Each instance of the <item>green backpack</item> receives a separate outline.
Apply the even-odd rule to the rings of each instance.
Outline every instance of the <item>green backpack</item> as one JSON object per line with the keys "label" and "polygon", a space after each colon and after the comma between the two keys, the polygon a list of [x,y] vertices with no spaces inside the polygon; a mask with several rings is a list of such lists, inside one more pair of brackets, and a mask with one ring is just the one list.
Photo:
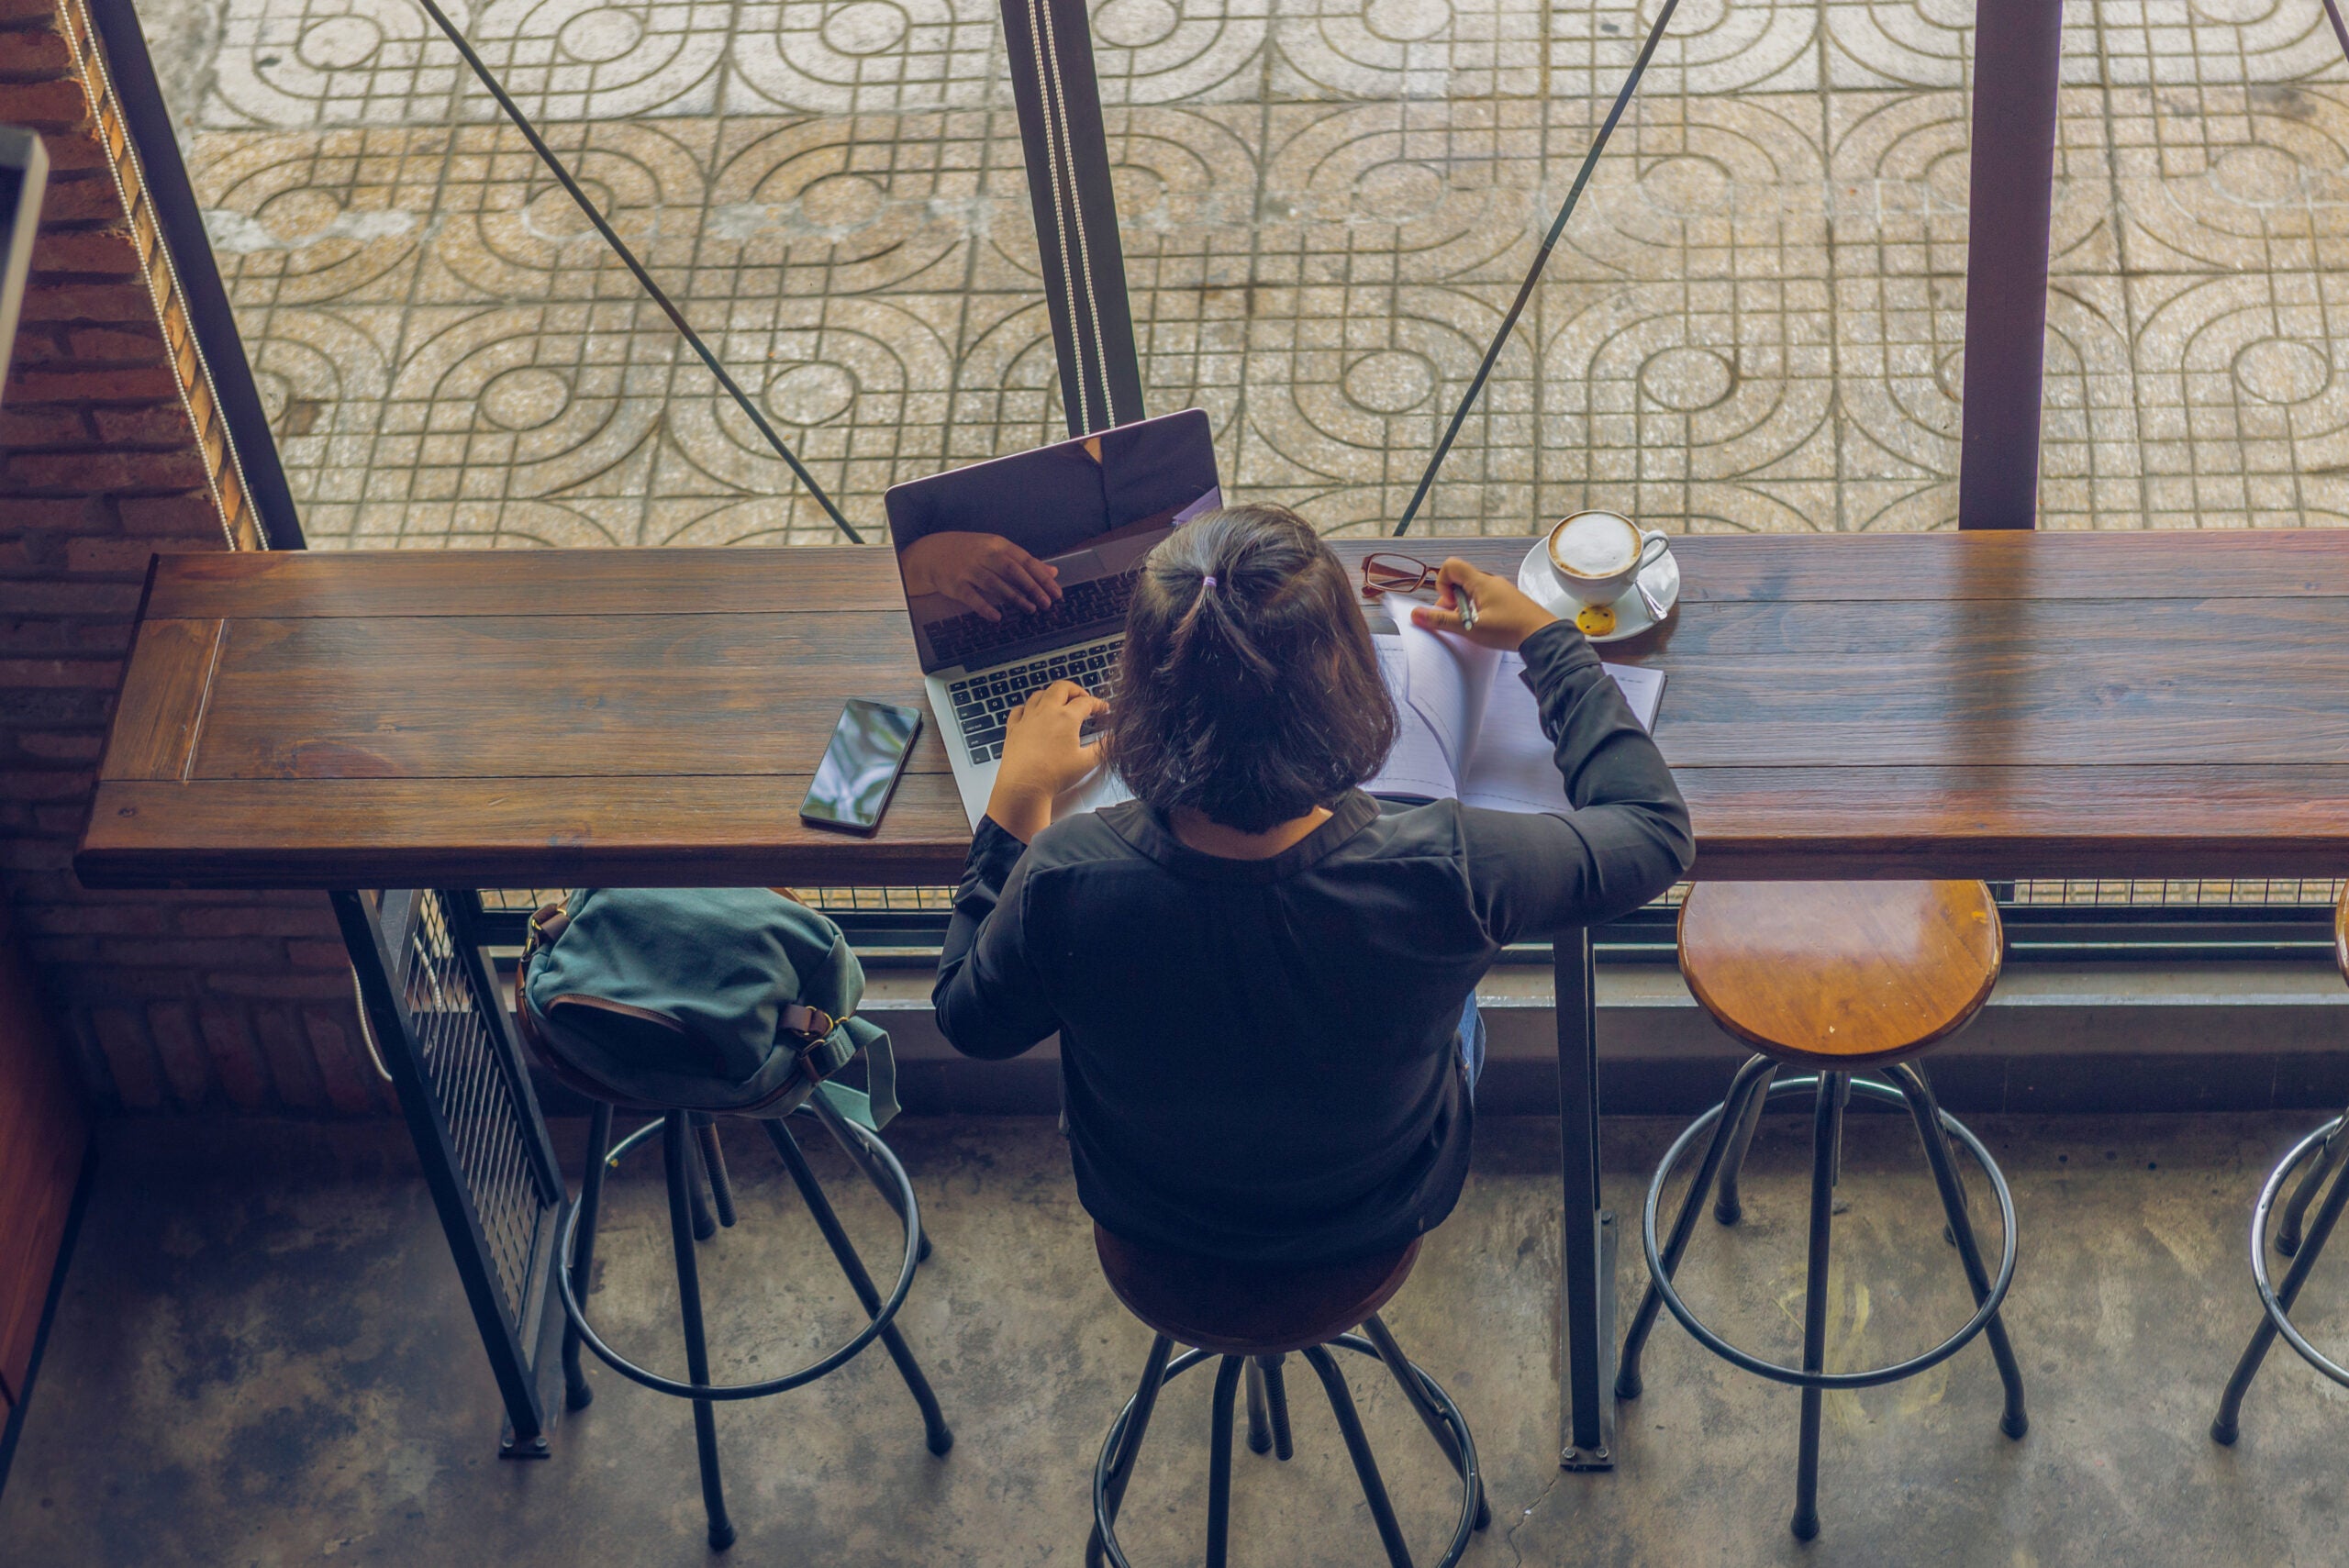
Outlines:
{"label": "green backpack", "polygon": [[[553,1075],[597,1100],[647,1108],[780,1118],[818,1092],[844,1115],[875,1130],[896,1114],[894,1062],[887,1032],[853,1015],[864,989],[862,965],[833,921],[791,898],[769,889],[581,889],[533,916],[515,989],[521,1032]],[[866,1055],[869,1095],[827,1081],[862,1051]]]}

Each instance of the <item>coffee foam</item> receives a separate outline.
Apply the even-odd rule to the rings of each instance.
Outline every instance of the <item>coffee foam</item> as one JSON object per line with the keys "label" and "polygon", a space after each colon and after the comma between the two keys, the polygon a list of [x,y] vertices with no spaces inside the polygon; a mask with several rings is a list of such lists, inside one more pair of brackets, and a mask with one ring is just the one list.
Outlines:
{"label": "coffee foam", "polygon": [[1639,539],[1635,531],[1627,522],[1610,516],[1586,514],[1569,519],[1553,534],[1551,546],[1553,560],[1571,573],[1586,577],[1606,577],[1629,566],[1638,554]]}

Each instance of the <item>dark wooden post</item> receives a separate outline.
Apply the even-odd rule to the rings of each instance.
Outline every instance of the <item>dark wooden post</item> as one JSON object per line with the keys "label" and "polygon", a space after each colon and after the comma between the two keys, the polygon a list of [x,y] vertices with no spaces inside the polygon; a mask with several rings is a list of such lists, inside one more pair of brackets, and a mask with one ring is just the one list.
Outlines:
{"label": "dark wooden post", "polygon": [[1073,437],[1144,418],[1141,377],[1117,224],[1108,154],[1084,0],[1001,0],[1008,64],[1012,80],[1068,428]]}
{"label": "dark wooden post", "polygon": [[2045,317],[2062,21],[2061,0],[1977,0],[1972,117],[1971,170],[1959,525],[1962,528],[2029,528],[2035,526]]}

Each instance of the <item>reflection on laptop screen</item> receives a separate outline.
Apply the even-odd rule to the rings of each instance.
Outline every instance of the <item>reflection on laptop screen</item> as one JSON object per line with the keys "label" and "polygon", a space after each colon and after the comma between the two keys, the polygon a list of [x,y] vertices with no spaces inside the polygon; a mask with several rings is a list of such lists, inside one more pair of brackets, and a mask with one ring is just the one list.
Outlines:
{"label": "reflection on laptop screen", "polygon": [[924,671],[991,663],[1119,629],[1141,558],[1178,525],[1221,505],[1208,417],[1195,408],[892,487],[885,505]]}

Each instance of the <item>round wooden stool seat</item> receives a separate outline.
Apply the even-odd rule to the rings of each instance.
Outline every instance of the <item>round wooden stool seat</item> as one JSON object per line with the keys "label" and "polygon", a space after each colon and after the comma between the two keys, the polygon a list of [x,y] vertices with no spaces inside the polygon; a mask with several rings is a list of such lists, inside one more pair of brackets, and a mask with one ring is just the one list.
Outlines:
{"label": "round wooden stool seat", "polygon": [[1763,1053],[1793,1063],[1836,1071],[1896,1062],[1918,1053],[1966,1023],[1987,999],[2000,970],[2003,931],[1989,889],[1979,882],[1701,883],[1692,886],[1680,914],[1678,940],[1682,973],[1695,997],[1725,1029]]}
{"label": "round wooden stool seat", "polygon": [[1139,1246],[1096,1225],[1097,1251],[1105,1275],[1118,1299],[1145,1325],[1174,1340],[1219,1354],[1251,1356],[1285,1354],[1330,1342],[1364,1324],[1399,1291],[1415,1263],[1420,1243],[1416,1239],[1400,1251],[1345,1263],[1300,1270],[1238,1264]]}

